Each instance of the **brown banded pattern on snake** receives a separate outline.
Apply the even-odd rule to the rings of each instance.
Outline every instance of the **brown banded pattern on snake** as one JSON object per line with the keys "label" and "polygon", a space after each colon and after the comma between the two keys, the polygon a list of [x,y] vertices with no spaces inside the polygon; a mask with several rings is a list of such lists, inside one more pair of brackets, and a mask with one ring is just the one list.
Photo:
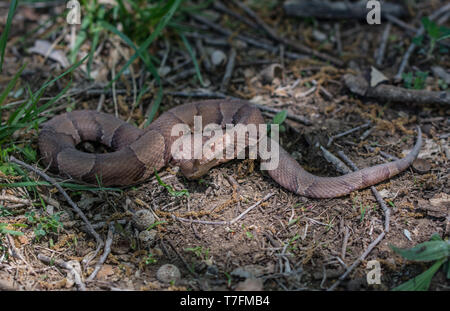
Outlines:
{"label": "brown banded pattern on snake", "polygon": [[[182,166],[182,171],[187,177],[200,176],[196,172],[204,173],[211,167],[225,161],[213,164],[205,169],[198,160],[177,162],[172,158],[171,147],[175,140],[181,136],[171,136],[172,127],[181,123],[193,128],[194,124],[194,116],[201,116],[203,125],[214,123],[224,126],[228,124],[265,124],[264,120],[259,110],[244,100],[206,100],[177,106],[165,112],[144,130],[139,129],[110,115],[89,110],[69,112],[55,117],[43,124],[39,134],[39,146],[44,163],[52,171],[62,176],[96,185],[100,180],[103,185],[125,186],[135,184],[143,181],[153,174],[155,169],[159,170],[171,162]],[[338,177],[319,177],[306,172],[280,145],[279,152],[279,164],[276,169],[268,170],[268,174],[281,186],[297,194],[313,198],[331,198],[346,195],[353,191],[371,186],[394,176],[406,169],[417,158],[422,142],[420,127],[418,129],[418,137],[415,145],[409,154],[404,158],[391,162],[370,167]],[[82,152],[75,147],[83,141],[96,141],[110,148],[113,152],[97,154]]]}

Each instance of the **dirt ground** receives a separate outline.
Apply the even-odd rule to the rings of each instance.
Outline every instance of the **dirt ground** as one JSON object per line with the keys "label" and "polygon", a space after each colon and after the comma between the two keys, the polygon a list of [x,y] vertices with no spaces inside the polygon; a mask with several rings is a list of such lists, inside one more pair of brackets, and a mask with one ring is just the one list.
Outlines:
{"label": "dirt ground", "polygon": [[[74,202],[79,205],[102,238],[106,241],[109,228],[115,228],[111,251],[94,280],[86,281],[102,252],[85,267],[82,261],[97,248],[95,239],[87,233],[84,222],[77,216],[54,186],[0,188],[1,194],[27,199],[27,203],[0,201],[1,206],[11,213],[0,213],[0,223],[28,225],[14,229],[23,232],[21,236],[2,235],[0,277],[6,285],[21,290],[77,290],[75,282],[67,269],[40,261],[38,254],[67,262],[73,260],[81,265],[81,273],[88,290],[323,290],[331,286],[383,231],[385,215],[369,188],[344,197],[329,199],[308,199],[284,190],[259,168],[259,162],[234,160],[213,169],[200,181],[188,181],[172,166],[158,173],[163,182],[175,190],[187,189],[188,195],[174,196],[153,177],[145,183],[117,191],[78,191],[65,188]],[[293,37],[311,47],[340,58],[347,64],[341,67],[308,57],[295,60],[252,47],[238,48],[234,69],[226,93],[265,106],[287,111],[310,120],[310,126],[288,118],[280,142],[306,170],[320,176],[337,176],[341,174],[323,156],[317,142],[334,154],[341,150],[361,168],[389,161],[379,151],[402,158],[412,147],[416,137],[415,125],[421,125],[424,142],[419,156],[429,167],[420,172],[413,168],[375,186],[391,210],[390,229],[381,241],[339,286],[336,290],[389,290],[424,271],[431,264],[410,262],[394,253],[390,245],[407,248],[429,240],[433,232],[445,239],[450,235],[448,204],[450,189],[448,156],[450,123],[448,106],[384,102],[355,95],[344,85],[343,75],[356,72],[368,73],[383,34],[384,24],[375,26],[354,20],[344,21],[323,20],[312,24],[292,18],[280,19],[281,8],[272,13],[257,12],[281,34],[303,29]],[[3,88],[22,64],[29,63],[20,78],[21,84],[39,88],[43,81],[62,72],[55,61],[27,51],[42,34],[15,41],[23,30],[36,24],[33,14],[52,14],[46,9],[33,9],[22,6],[18,10],[8,45],[0,84]],[[158,89],[154,86],[144,97],[141,104],[132,113],[133,88],[127,75],[116,84],[119,117],[125,121],[130,115],[132,124],[141,125]],[[96,109],[101,101],[102,112],[115,113],[112,92],[99,93],[85,91],[62,98],[48,116],[70,109]],[[411,42],[403,29],[393,26],[383,65],[376,68],[389,78],[394,77],[404,52]],[[195,73],[165,87],[160,113],[174,106],[199,99],[177,96],[176,92],[193,92],[200,88]],[[430,73],[432,65],[449,69],[449,54],[437,54],[430,60],[418,52],[411,60],[411,67],[429,72],[425,90],[439,90],[437,79]],[[36,227],[27,216],[30,211],[41,217],[60,213],[61,228],[36,240]],[[96,70],[108,77],[118,42],[104,37],[104,44],[94,64]],[[37,129],[18,131],[8,145],[30,146],[37,151]],[[155,219],[149,240],[142,240],[142,226],[136,223],[136,211],[149,210]],[[209,72],[203,72],[208,91],[218,91],[226,68],[222,65]],[[445,1],[429,1],[433,5],[420,7],[405,22],[418,28],[421,18],[443,5]],[[163,283],[156,275],[163,264],[174,264],[182,275],[176,282]],[[331,36],[335,22],[339,23],[342,52],[339,56],[333,41],[320,42],[312,30]],[[381,285],[368,285],[366,279],[368,271],[367,262],[377,260],[381,266]],[[430,290],[448,290],[450,285],[442,270],[432,280]],[[268,84],[260,73],[272,63],[279,63],[282,69]],[[174,68],[190,56],[172,48],[168,65]],[[89,85],[81,73],[75,70],[71,88],[81,91]],[[66,77],[46,91],[45,96],[54,97],[70,79]],[[333,140],[332,145],[326,146],[330,137],[370,122],[369,126]],[[230,221],[255,204],[254,208],[233,224],[209,224],[200,222]],[[162,39],[151,47],[155,55],[164,55],[165,45]],[[1,183],[12,183],[22,179],[2,172]],[[133,67],[136,80],[147,78],[136,62]],[[230,47],[209,45],[211,49],[219,50],[229,55]],[[25,171],[31,180],[41,180],[36,174]],[[118,68],[127,61],[116,55]],[[0,8],[3,24],[8,9]],[[94,89],[101,89],[103,81],[99,78]],[[263,112],[269,123],[274,114]],[[224,15],[217,22],[227,22]],[[127,55],[132,53],[122,45]],[[371,132],[361,139],[367,129]]]}

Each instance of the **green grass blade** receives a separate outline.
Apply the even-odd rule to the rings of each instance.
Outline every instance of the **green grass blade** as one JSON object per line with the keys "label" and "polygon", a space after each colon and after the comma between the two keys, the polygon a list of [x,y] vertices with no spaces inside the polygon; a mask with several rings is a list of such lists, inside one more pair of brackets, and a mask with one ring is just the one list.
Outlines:
{"label": "green grass blade", "polygon": [[10,82],[7,85],[5,89],[0,95],[0,106],[2,106],[4,101],[11,91],[16,84],[18,79],[23,71],[27,64],[25,63],[14,76]]}
{"label": "green grass blade", "polygon": [[[81,191],[116,191],[121,192],[122,190],[118,188],[110,187],[99,187],[69,183],[61,182],[60,185],[64,188]],[[0,188],[8,188],[25,187],[48,186],[52,186],[52,184],[46,181],[26,181],[26,182],[4,183],[0,183]]]}
{"label": "green grass blade", "polygon": [[139,48],[137,53],[133,54],[128,61],[119,72],[112,80],[108,85],[109,88],[121,75],[135,60],[139,55],[143,54],[154,40],[154,39],[160,35],[162,31],[169,22],[177,10],[182,1],[183,0],[174,0],[167,13],[163,16],[161,20],[157,25],[155,29],[152,33],[144,42]]}
{"label": "green grass blade", "polygon": [[205,86],[200,70],[199,65],[196,58],[194,51],[191,46],[189,42],[185,36],[181,33],[179,33],[180,36],[191,58],[193,62],[195,68],[196,74],[200,82],[203,87]]}
{"label": "green grass blade", "polygon": [[4,55],[5,53],[7,40],[12,22],[12,19],[15,13],[17,7],[18,1],[16,0],[12,0],[9,8],[8,15],[5,27],[2,34],[0,38],[0,72],[2,72],[2,68],[4,60]]}
{"label": "green grass blade", "polygon": [[55,78],[44,84],[38,91],[45,90],[45,89],[56,81],[67,75],[71,73],[83,63],[89,56],[89,54],[88,54],[79,61],[74,64],[67,69],[66,71]]}

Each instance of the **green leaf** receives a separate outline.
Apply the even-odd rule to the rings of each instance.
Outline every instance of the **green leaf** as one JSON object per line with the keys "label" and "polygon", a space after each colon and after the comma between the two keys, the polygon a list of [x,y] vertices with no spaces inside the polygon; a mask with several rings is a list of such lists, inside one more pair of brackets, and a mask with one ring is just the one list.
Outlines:
{"label": "green leaf", "polygon": [[430,37],[435,40],[439,38],[440,32],[440,28],[438,24],[433,21],[432,21],[427,17],[423,17],[422,20],[421,20],[424,27]]}
{"label": "green leaf", "polygon": [[19,236],[23,235],[23,233],[18,231],[7,229],[5,228],[10,224],[6,223],[0,223],[0,234],[8,234],[12,235]]}
{"label": "green leaf", "polygon": [[410,280],[392,289],[394,291],[424,291],[428,290],[431,281],[433,276],[438,270],[443,263],[448,259],[443,258],[442,259],[434,263],[433,266],[424,272]]}
{"label": "green leaf", "polygon": [[443,241],[443,240],[438,233],[435,233],[431,236],[430,241]]}
{"label": "green leaf", "polygon": [[425,35],[422,35],[415,37],[412,39],[412,43],[416,44],[415,45],[420,47],[420,45],[421,47],[423,42],[424,36]]}
{"label": "green leaf", "polygon": [[407,72],[409,73],[402,73],[402,78],[404,82],[405,87],[409,89],[412,88],[413,78],[413,73],[411,72]]}
{"label": "green leaf", "polygon": [[428,241],[417,245],[409,249],[401,249],[391,245],[390,246],[395,252],[399,254],[403,257],[410,260],[419,261],[431,261],[436,260],[450,256],[450,241],[434,241]]}
{"label": "green leaf", "polygon": [[275,124],[281,125],[286,119],[287,117],[287,110],[283,110],[279,112],[273,117],[272,123]]}

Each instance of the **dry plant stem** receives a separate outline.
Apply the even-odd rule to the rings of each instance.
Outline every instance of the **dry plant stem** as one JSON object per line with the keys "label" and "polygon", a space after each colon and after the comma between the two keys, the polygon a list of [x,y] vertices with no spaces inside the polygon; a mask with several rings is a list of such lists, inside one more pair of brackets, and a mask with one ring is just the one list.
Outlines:
{"label": "dry plant stem", "polygon": [[418,31],[416,28],[409,25],[398,18],[389,14],[386,14],[385,17],[388,21],[412,33],[416,33]]}
{"label": "dry plant stem", "polygon": [[373,249],[384,237],[386,233],[386,232],[383,231],[367,248],[363,254],[348,268],[347,269],[338,279],[335,283],[326,290],[331,291],[333,291],[349,274],[353,271],[355,267],[359,265],[360,262],[364,260],[367,256]]}
{"label": "dry plant stem", "polygon": [[81,277],[77,271],[71,266],[66,262],[62,260],[54,260],[51,258],[42,254],[38,254],[38,259],[47,264],[55,264],[61,268],[68,270],[74,275],[74,279],[75,283],[80,291],[86,291],[86,287],[84,283],[82,281]]}
{"label": "dry plant stem", "polygon": [[379,49],[377,51],[376,60],[376,64],[377,66],[381,66],[383,62],[385,52],[387,43],[391,29],[392,25],[389,21],[386,26],[384,30],[382,35],[381,42]]}
{"label": "dry plant stem", "polygon": [[99,260],[96,264],[94,269],[90,276],[87,279],[87,281],[91,281],[94,279],[98,272],[101,268],[103,264],[106,260],[111,251],[111,246],[113,241],[114,231],[114,224],[110,223],[106,241],[103,253]]}
{"label": "dry plant stem", "polygon": [[[391,211],[390,210],[385,203],[379,192],[376,190],[375,186],[371,186],[371,189],[377,201],[380,205],[383,211],[385,216],[384,229],[385,232],[389,232],[390,216]],[[343,151],[338,151],[338,155],[355,171],[357,171],[358,167],[347,157]]]}
{"label": "dry plant stem", "polygon": [[13,156],[10,156],[9,161],[17,164],[37,174],[57,188],[64,197],[69,204],[73,209],[85,223],[88,231],[96,240],[97,244],[97,248],[98,250],[105,244],[99,235],[94,229],[89,221],[79,207],[74,203],[70,197],[60,185],[52,178],[42,171],[17,159]]}
{"label": "dry plant stem", "polygon": [[173,215],[172,217],[177,220],[185,222],[198,223],[202,224],[215,225],[231,225],[235,223],[241,219],[249,212],[256,207],[260,205],[260,204],[268,199],[274,195],[274,193],[270,193],[265,196],[265,197],[254,204],[248,208],[243,212],[239,215],[233,219],[229,221],[210,221],[194,220],[178,217]]}
{"label": "dry plant stem", "polygon": [[289,39],[282,37],[273,29],[269,26],[252,10],[248,7],[241,1],[231,0],[235,5],[239,7],[255,20],[256,23],[274,40],[291,47],[295,49],[300,52],[309,54],[315,56],[320,59],[324,60],[341,67],[345,64],[342,61],[327,54],[321,53],[306,46],[298,42],[295,42]]}
{"label": "dry plant stem", "polygon": [[[407,50],[404,55],[398,71],[395,77],[395,79],[400,80],[405,69],[408,64],[410,56],[411,56],[414,51],[416,47],[416,43],[411,43],[411,44]],[[448,3],[448,4],[440,8],[431,14],[429,17],[430,20],[434,20],[440,16],[440,15],[446,13],[449,9],[450,11],[450,3]],[[415,35],[415,37],[421,36],[425,33],[425,29],[423,25],[421,25],[421,26],[417,31]]]}

